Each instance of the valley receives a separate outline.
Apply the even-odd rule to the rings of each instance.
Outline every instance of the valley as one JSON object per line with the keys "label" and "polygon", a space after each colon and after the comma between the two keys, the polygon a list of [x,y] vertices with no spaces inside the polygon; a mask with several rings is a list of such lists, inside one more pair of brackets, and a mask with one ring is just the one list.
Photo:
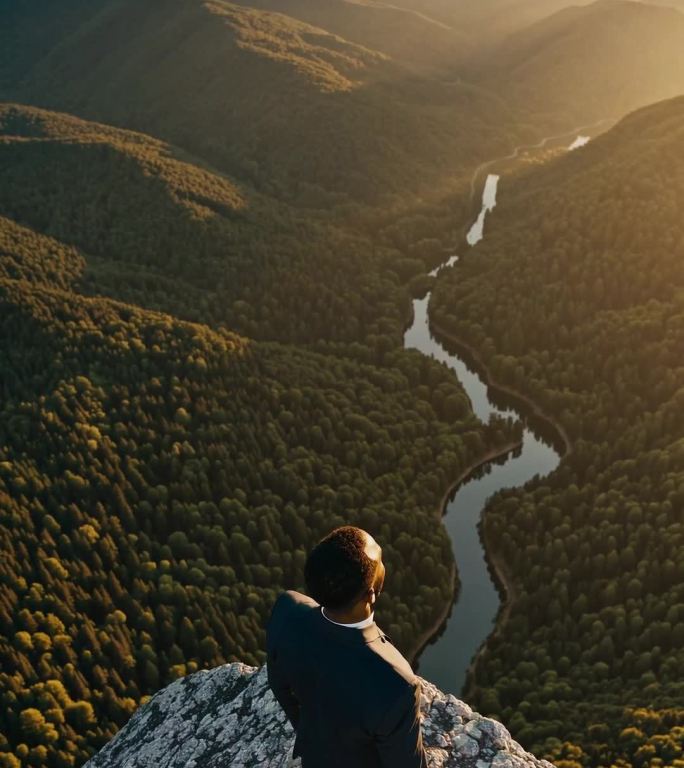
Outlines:
{"label": "valley", "polygon": [[263,663],[265,620],[280,589],[302,589],[305,554],[330,528],[347,522],[364,527],[382,542],[388,574],[377,621],[423,675],[504,724],[525,748],[563,768],[681,768],[684,660],[683,251],[684,7],[678,2],[523,0],[364,0],[94,0],[0,0],[0,635],[0,767],[77,768],[114,735],[155,691],[181,676],[227,662]]}

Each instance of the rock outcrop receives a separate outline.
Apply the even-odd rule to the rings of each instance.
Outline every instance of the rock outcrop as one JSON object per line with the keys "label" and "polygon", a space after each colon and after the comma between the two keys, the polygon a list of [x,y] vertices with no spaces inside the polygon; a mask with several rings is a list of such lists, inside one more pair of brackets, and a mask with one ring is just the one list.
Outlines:
{"label": "rock outcrop", "polygon": [[[292,728],[268,687],[265,667],[255,668],[239,662],[197,672],[177,680],[158,692],[134,713],[130,720],[103,749],[86,763],[85,768],[284,768],[289,765],[294,736]],[[423,734],[431,768],[553,768],[552,764],[527,753],[498,721],[482,716],[451,694],[444,694],[428,681],[422,679],[423,697],[421,705]]]}

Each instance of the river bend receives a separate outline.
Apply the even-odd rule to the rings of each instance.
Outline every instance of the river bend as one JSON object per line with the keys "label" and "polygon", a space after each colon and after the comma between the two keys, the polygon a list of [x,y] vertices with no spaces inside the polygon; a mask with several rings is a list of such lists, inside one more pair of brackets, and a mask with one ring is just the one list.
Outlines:
{"label": "river bend", "polygon": [[[413,301],[413,322],[404,335],[404,348],[412,348],[447,364],[456,374],[469,397],[475,414],[486,423],[493,414],[509,415],[524,423],[523,446],[487,463],[475,471],[453,490],[445,508],[443,521],[450,538],[460,580],[460,588],[445,624],[418,655],[418,671],[422,676],[435,682],[443,691],[461,695],[471,662],[494,628],[502,605],[498,591],[492,579],[478,527],[482,512],[489,498],[500,489],[520,487],[536,476],[542,477],[553,471],[560,462],[561,454],[531,423],[522,400],[515,405],[497,406],[502,397],[491,391],[474,365],[466,360],[469,356],[466,350],[448,349],[430,333],[428,314],[431,292],[424,297]],[[464,248],[474,245],[483,237],[486,216],[496,205],[499,175],[488,174],[484,187],[481,212],[467,234]],[[565,149],[574,150],[584,145],[589,139],[578,130],[544,140],[530,148],[543,148],[553,141],[574,133],[577,139]],[[457,268],[458,256],[454,255],[432,272],[433,276],[443,269]],[[502,162],[517,158],[525,147],[519,147]],[[479,167],[474,174],[473,187],[481,170],[497,161]]]}

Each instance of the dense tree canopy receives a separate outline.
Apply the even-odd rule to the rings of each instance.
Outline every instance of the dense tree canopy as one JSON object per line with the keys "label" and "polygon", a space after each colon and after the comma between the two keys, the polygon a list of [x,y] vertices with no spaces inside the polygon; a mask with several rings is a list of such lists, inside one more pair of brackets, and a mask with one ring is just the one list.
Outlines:
{"label": "dense tree canopy", "polygon": [[259,342],[102,298],[83,297],[64,287],[83,265],[80,253],[52,239],[0,218],[0,337],[0,550],[0,699],[1,760],[22,759],[31,765],[76,766],[113,735],[143,698],[178,676],[229,660],[262,663],[266,619],[279,589],[303,587],[303,565],[308,549],[336,524],[361,524],[383,543],[389,587],[380,600],[387,632],[407,654],[415,650],[416,638],[439,619],[452,594],[452,555],[437,505],[451,480],[487,449],[511,441],[516,431],[502,421],[485,428],[473,417],[466,396],[445,367],[416,353],[396,350],[383,368],[347,356],[322,354],[272,342]]}

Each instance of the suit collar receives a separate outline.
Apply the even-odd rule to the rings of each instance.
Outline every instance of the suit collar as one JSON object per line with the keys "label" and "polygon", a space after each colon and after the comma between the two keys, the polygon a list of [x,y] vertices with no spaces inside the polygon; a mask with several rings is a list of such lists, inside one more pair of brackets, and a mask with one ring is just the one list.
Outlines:
{"label": "suit collar", "polygon": [[[359,622],[342,624],[349,628],[363,628],[367,626],[371,626],[374,622],[374,616],[372,612],[370,616]],[[342,622],[336,622],[329,617],[325,612],[324,606],[319,608],[324,617],[330,621],[335,624],[339,624]]]}
{"label": "suit collar", "polygon": [[379,628],[375,622],[366,627],[360,628],[347,627],[333,623],[327,619],[322,614],[319,608],[311,612],[318,627],[330,637],[342,642],[353,645],[362,645],[371,643],[380,640],[384,640],[386,636]]}

